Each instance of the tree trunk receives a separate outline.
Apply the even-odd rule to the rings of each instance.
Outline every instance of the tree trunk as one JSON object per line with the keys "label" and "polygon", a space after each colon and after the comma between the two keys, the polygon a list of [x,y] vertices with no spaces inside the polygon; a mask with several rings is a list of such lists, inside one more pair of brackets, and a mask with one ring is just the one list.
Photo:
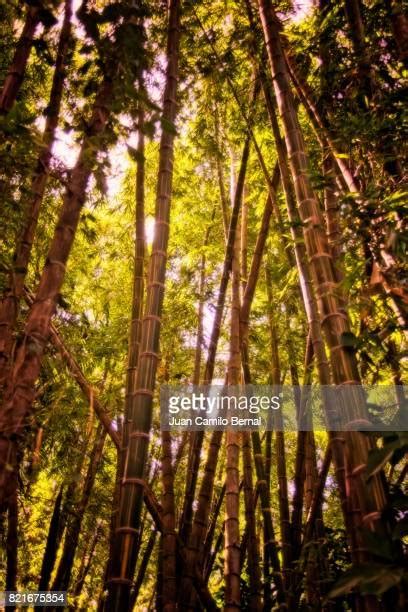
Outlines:
{"label": "tree trunk", "polygon": [[260,567],[260,558],[258,544],[258,536],[256,526],[256,515],[255,511],[256,507],[253,484],[253,476],[252,455],[250,434],[247,432],[242,432],[243,445],[242,443],[243,459],[245,512],[247,535],[248,563],[249,585],[250,592],[249,601],[249,609],[253,612],[258,612],[262,606],[261,588]]}
{"label": "tree trunk", "polygon": [[87,473],[85,479],[83,488],[78,505],[74,508],[73,515],[68,524],[65,536],[63,551],[61,557],[51,590],[68,590],[77,547],[79,540],[83,518],[87,508],[92,491],[99,466],[102,458],[104,445],[106,437],[106,431],[99,425],[95,435],[95,440],[91,451]]}
{"label": "tree trunk", "polygon": [[[274,415],[275,443],[275,447],[277,466],[280,530],[282,557],[282,567],[285,590],[289,609],[291,609],[292,604],[291,593],[291,565],[292,561],[291,538],[287,476],[286,469],[285,440],[283,428],[283,420],[281,411],[279,409]],[[272,319],[270,327],[272,353],[271,357],[272,367],[272,384],[277,394],[281,381],[280,363],[278,349],[279,344],[277,334],[277,330],[272,310],[273,306],[273,294],[268,267],[266,277],[270,314]]]}
{"label": "tree trunk", "polygon": [[392,29],[398,54],[400,60],[407,66],[408,62],[408,19],[406,13],[404,13],[403,4],[400,0],[384,0],[390,17]]}
{"label": "tree trunk", "polygon": [[94,532],[90,545],[83,558],[83,560],[73,591],[73,597],[77,598],[81,595],[85,582],[90,570],[96,547],[100,540],[103,532],[102,527],[100,523],[98,523]]}
{"label": "tree trunk", "polygon": [[[125,417],[122,445],[122,449],[127,449],[129,430],[131,424],[130,417],[132,413],[137,387],[136,382],[140,348],[143,308],[144,286],[145,242],[145,152],[144,121],[144,109],[141,102],[139,102],[138,119],[138,135],[136,173],[136,195],[135,218],[135,253],[133,277],[132,316],[130,327],[127,374],[126,378]],[[139,91],[144,92],[143,78],[139,76]]]}
{"label": "tree trunk", "polygon": [[[329,249],[317,201],[312,189],[308,175],[308,161],[289,82],[289,77],[282,49],[277,20],[269,0],[259,0],[260,12],[272,73],[276,96],[284,128],[289,160],[301,219],[304,225],[305,242],[317,295],[322,319],[322,325],[331,353],[331,361],[335,383],[349,384],[351,401],[344,408],[344,419],[345,425],[358,419],[369,420],[363,396],[356,386],[356,393],[352,394],[352,384],[360,383],[355,356],[343,344],[341,335],[350,333],[349,321],[339,307],[339,301],[336,293],[337,285],[335,268]],[[369,484],[365,483],[363,474],[370,444],[366,436],[358,432],[351,432],[346,435],[348,460],[353,474],[353,486],[358,494],[365,525],[375,531],[382,531],[380,516],[386,501],[385,493],[381,477],[373,478]]]}
{"label": "tree trunk", "polygon": [[6,115],[13,106],[23,81],[28,60],[33,44],[34,37],[40,18],[41,4],[35,6],[28,6],[23,29],[16,47],[15,53],[0,94],[0,114]]}
{"label": "tree trunk", "polygon": [[[240,551],[239,508],[239,458],[241,442],[241,433],[229,428],[226,435],[226,490],[225,494],[226,504],[224,528],[225,532],[224,541],[224,561],[225,595],[224,610],[240,610]],[[240,249],[240,235],[236,233],[232,266],[232,289],[230,324],[230,344],[227,380],[228,386],[233,387],[235,394],[241,381],[240,341],[240,263],[239,259]]]}
{"label": "tree trunk", "polygon": [[51,518],[42,564],[39,583],[38,586],[38,590],[43,591],[47,591],[52,572],[54,567],[62,532],[64,526],[61,520],[61,507],[63,492],[63,486],[61,486],[55,500],[52,517]]}
{"label": "tree trunk", "polygon": [[[191,432],[189,435],[189,450],[186,479],[186,484],[182,512],[180,513],[179,528],[179,533],[183,542],[187,542],[191,532],[193,513],[193,504],[197,481],[200,459],[200,454],[203,438],[203,432]],[[200,381],[202,350],[204,339],[203,321],[205,298],[206,268],[206,258],[204,250],[201,260],[200,268],[199,301],[197,319],[197,333],[193,379],[193,385],[199,385]],[[205,250],[209,241],[211,224],[206,229],[203,246]],[[215,213],[215,207],[210,221],[212,223]]]}
{"label": "tree trunk", "polygon": [[[113,84],[111,78],[105,78],[100,88],[95,101],[92,116],[87,133],[82,142],[81,150],[76,164],[71,173],[71,180],[65,194],[61,211],[34,301],[27,318],[23,336],[17,352],[13,372],[6,395],[5,407],[1,416],[2,425],[0,439],[0,506],[7,503],[8,498],[13,495],[12,479],[18,464],[18,441],[23,435],[32,407],[35,395],[35,384],[39,374],[43,355],[50,333],[50,326],[65,275],[66,264],[72,247],[81,211],[85,198],[87,185],[97,153],[94,140],[103,133],[109,116],[109,108],[112,97]],[[11,465],[13,469],[4,469],[7,464]]]}
{"label": "tree trunk", "polygon": [[177,585],[176,580],[176,543],[175,520],[174,483],[174,477],[172,465],[171,438],[170,432],[166,431],[162,431],[162,484],[163,488],[162,499],[162,519],[163,523],[162,544],[162,566],[163,578],[162,582],[163,592],[163,610],[166,612],[174,612],[176,608]]}
{"label": "tree trunk", "polygon": [[[160,324],[164,294],[164,288],[169,230],[169,220],[172,185],[174,132],[163,129],[160,142],[159,165],[155,220],[155,235],[150,259],[145,313],[142,324],[139,362],[137,371],[136,388],[129,417],[131,423],[125,461],[125,470],[120,495],[120,503],[111,570],[111,576],[108,583],[109,592],[107,604],[110,611],[128,609],[130,593],[137,557],[136,543],[140,529],[140,516],[143,498],[145,470],[152,414],[152,406],[158,359]],[[166,81],[163,105],[163,122],[174,126],[176,115],[176,102],[180,29],[180,0],[171,0],[169,7],[169,21],[167,45],[167,60]]]}
{"label": "tree trunk", "polygon": [[129,609],[132,610],[136,604],[140,590],[143,584],[146,572],[154,547],[156,540],[157,534],[157,530],[152,530],[149,537],[141,562],[139,568],[135,582],[132,590]]}
{"label": "tree trunk", "polygon": [[[65,12],[59,40],[50,96],[47,109],[46,120],[42,141],[35,170],[31,180],[30,197],[25,205],[26,218],[22,230],[13,258],[13,263],[8,280],[9,285],[3,296],[0,307],[0,392],[7,379],[12,366],[10,360],[13,344],[13,332],[18,315],[20,302],[23,295],[25,281],[40,210],[47,182],[55,134],[59,119],[67,59],[71,38],[72,0],[65,0]],[[32,6],[29,11],[39,10]]]}
{"label": "tree trunk", "polygon": [[371,65],[371,60],[365,42],[365,36],[364,27],[361,14],[360,0],[344,0],[345,12],[349,28],[350,38],[352,42],[354,54],[356,60],[361,96],[369,100],[372,98],[374,88]]}

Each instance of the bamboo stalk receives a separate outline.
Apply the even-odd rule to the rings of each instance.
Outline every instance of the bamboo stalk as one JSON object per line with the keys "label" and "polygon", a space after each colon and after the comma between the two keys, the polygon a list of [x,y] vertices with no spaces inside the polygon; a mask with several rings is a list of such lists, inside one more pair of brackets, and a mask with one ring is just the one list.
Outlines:
{"label": "bamboo stalk", "polygon": [[[239,518],[239,457],[241,445],[241,433],[229,428],[226,433],[226,477],[224,539],[224,567],[225,589],[224,610],[240,610],[241,606],[240,595],[240,548],[239,543],[240,539]],[[227,383],[236,390],[241,381],[240,336],[240,252],[240,235],[238,231],[235,238],[232,266],[230,330],[229,336],[230,340],[227,376]]]}
{"label": "bamboo stalk", "polygon": [[[179,533],[182,540],[186,543],[190,535],[193,515],[193,504],[197,481],[200,462],[200,454],[203,438],[203,432],[191,432],[189,435],[189,451],[186,482],[182,511],[180,515],[179,526]],[[198,385],[200,381],[202,350],[204,339],[203,321],[205,298],[206,268],[205,250],[201,257],[200,270],[199,301],[197,319],[197,333],[194,368],[193,379],[193,384]],[[211,225],[215,215],[215,208],[214,208],[211,221],[206,230],[203,244],[204,250],[207,246],[209,241]]]}
{"label": "bamboo stalk", "polygon": [[[65,6],[64,17],[60,33],[50,95],[47,108],[46,120],[36,164],[31,180],[28,200],[25,204],[25,218],[21,233],[13,257],[13,263],[8,278],[8,285],[2,297],[0,308],[0,391],[3,387],[12,367],[11,355],[14,342],[13,333],[18,315],[20,304],[24,291],[24,287],[40,210],[42,203],[49,174],[53,146],[60,113],[67,63],[68,53],[71,41],[72,0],[65,0]],[[39,7],[28,7],[28,13],[38,15]]]}
{"label": "bamboo stalk", "polygon": [[203,565],[204,569],[204,576],[208,578],[211,572],[208,572],[211,558],[211,549],[218,520],[223,501],[225,496],[226,486],[225,481],[218,496],[213,505],[213,509],[211,515],[211,520],[207,532],[203,548],[203,557],[204,561]]}
{"label": "bamboo stalk", "polygon": [[175,520],[174,481],[174,476],[172,464],[171,437],[171,432],[161,431],[162,443],[162,485],[163,489],[162,496],[162,521],[163,525],[162,540],[162,569],[163,577],[162,581],[163,593],[163,610],[166,612],[173,612],[176,608],[176,590],[177,585],[176,576],[176,543]]}
{"label": "bamboo stalk", "polygon": [[99,466],[102,459],[105,440],[106,438],[106,431],[99,425],[95,435],[94,443],[91,452],[87,471],[81,496],[68,525],[66,531],[63,550],[52,586],[52,590],[56,591],[61,590],[68,590],[73,566],[80,535],[82,522],[87,509]]}
{"label": "bamboo stalk", "polygon": [[[204,535],[208,522],[209,508],[204,505],[211,501],[214,478],[214,472],[218,457],[218,453],[222,437],[222,432],[214,431],[211,438],[207,460],[198,500],[198,504],[189,541],[187,541],[187,553],[188,567],[183,569],[186,573],[182,582],[181,595],[183,605],[193,605],[194,595],[192,591],[192,574],[194,567],[201,555]],[[229,278],[232,267],[235,240],[242,199],[247,164],[249,155],[250,138],[248,135],[244,144],[234,198],[234,202],[231,214],[223,269],[218,296],[216,309],[209,346],[204,376],[204,385],[210,384],[213,376],[217,346],[221,328],[221,324]],[[203,432],[196,432],[196,441],[194,449],[195,456],[199,457],[204,437]]]}
{"label": "bamboo stalk", "polygon": [[13,59],[5,79],[0,95],[0,114],[6,115],[11,109],[16,99],[23,81],[26,68],[33,43],[35,33],[40,21],[41,4],[29,6],[28,5],[25,18],[24,26],[17,44]]}
{"label": "bamboo stalk", "polygon": [[63,486],[61,486],[54,503],[53,511],[50,522],[45,549],[43,557],[38,588],[40,590],[47,590],[49,582],[55,562],[59,544],[62,534],[61,507],[63,492]]}
{"label": "bamboo stalk", "polygon": [[81,594],[87,577],[89,573],[94,556],[96,547],[100,540],[102,535],[102,528],[100,523],[98,521],[92,538],[89,547],[84,555],[83,560],[73,591],[73,596],[78,598]]}
{"label": "bamboo stalk", "polygon": [[[367,419],[367,412],[363,397],[356,386],[356,392],[352,394],[352,384],[360,383],[355,356],[342,345],[342,334],[349,332],[349,320],[339,308],[339,302],[336,292],[337,286],[335,268],[329,251],[318,205],[308,177],[308,161],[289,83],[289,77],[281,44],[277,20],[269,0],[259,0],[260,13],[273,79],[276,96],[284,128],[289,160],[301,219],[304,225],[304,233],[307,252],[310,261],[323,327],[330,350],[334,379],[336,383],[347,384],[350,391],[350,400],[344,408],[345,428],[356,419]],[[380,516],[386,501],[383,485],[379,477],[367,487],[362,476],[364,471],[370,444],[366,436],[352,430],[346,436],[346,447],[353,477],[353,485],[358,493],[364,522],[370,529],[382,531]]]}
{"label": "bamboo stalk", "polygon": [[[13,476],[18,464],[17,451],[19,440],[23,437],[27,420],[31,412],[35,394],[35,384],[40,371],[43,354],[49,337],[51,321],[65,275],[66,264],[72,247],[86,193],[86,188],[98,150],[94,145],[95,139],[103,133],[109,117],[113,91],[113,83],[110,77],[106,76],[101,84],[94,103],[92,115],[87,132],[83,139],[80,152],[75,166],[72,171],[70,185],[65,194],[62,207],[34,301],[28,314],[21,343],[17,351],[13,371],[6,392],[6,399],[1,417],[0,452],[0,506],[7,505],[9,497],[13,495]],[[11,470],[5,467],[9,465],[13,466]]]}
{"label": "bamboo stalk", "polygon": [[146,572],[154,547],[156,540],[157,535],[157,531],[153,529],[150,534],[146,546],[139,568],[136,579],[134,583],[131,595],[129,609],[133,610],[137,602],[138,596],[141,588],[143,584]]}
{"label": "bamboo stalk", "polygon": [[[152,415],[152,406],[158,359],[160,326],[163,300],[169,230],[169,218],[172,188],[174,132],[163,129],[160,142],[159,166],[156,198],[155,233],[150,260],[145,311],[142,324],[140,351],[134,398],[129,416],[131,423],[126,454],[114,548],[111,563],[111,574],[108,584],[107,606],[110,611],[127,609],[129,605],[130,591],[137,558],[136,544],[140,530],[140,519],[143,496],[146,460],[147,456]],[[180,31],[180,0],[171,0],[169,7],[169,19],[167,43],[167,58],[166,81],[163,102],[163,120],[174,126],[176,115],[176,104]]]}
{"label": "bamboo stalk", "polygon": [[[135,392],[137,388],[137,372],[139,360],[143,309],[144,287],[145,241],[145,152],[144,123],[144,110],[143,105],[140,100],[137,116],[138,126],[138,135],[136,169],[135,200],[135,252],[133,276],[132,315],[130,326],[127,373],[126,378],[126,389],[124,413],[125,417],[122,445],[123,453],[127,447],[130,423],[130,417],[135,399]],[[144,83],[143,78],[140,74],[138,81],[139,91],[144,93]]]}
{"label": "bamboo stalk", "polygon": [[258,544],[258,536],[256,526],[256,518],[255,514],[256,502],[253,485],[253,473],[251,443],[251,438],[249,432],[242,432],[243,471],[244,475],[244,495],[246,524],[248,565],[250,596],[249,609],[255,612],[261,609],[262,603],[260,569],[260,558]]}

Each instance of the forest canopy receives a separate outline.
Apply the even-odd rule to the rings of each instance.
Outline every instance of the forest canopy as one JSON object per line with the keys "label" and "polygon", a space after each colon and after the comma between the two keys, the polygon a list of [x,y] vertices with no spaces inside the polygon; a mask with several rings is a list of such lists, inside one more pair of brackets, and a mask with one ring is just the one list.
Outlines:
{"label": "forest canopy", "polygon": [[[408,604],[408,449],[406,384],[408,315],[406,204],[408,18],[401,0],[14,0],[0,0],[0,591],[67,591],[67,610],[174,610],[404,611]],[[161,426],[161,388],[198,388],[264,386],[276,400],[282,386],[293,390],[296,426],[288,430],[278,410],[268,429],[167,430]],[[387,389],[394,417],[383,429],[385,407],[368,399],[367,387]],[[310,397],[319,388],[326,429],[318,429],[310,409]],[[331,427],[334,411],[345,427]],[[346,388],[348,401],[332,403]]]}

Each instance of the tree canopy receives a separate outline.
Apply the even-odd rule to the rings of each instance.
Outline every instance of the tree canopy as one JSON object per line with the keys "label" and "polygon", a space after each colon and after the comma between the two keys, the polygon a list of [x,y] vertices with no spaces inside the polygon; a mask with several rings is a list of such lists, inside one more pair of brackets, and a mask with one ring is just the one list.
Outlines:
{"label": "tree canopy", "polygon": [[[407,403],[406,394],[408,317],[406,199],[408,17],[400,0],[223,0],[151,2],[147,0],[14,0],[0,2],[0,529],[0,591],[67,591],[69,610],[354,610],[364,612],[406,609],[408,594],[407,551]],[[290,386],[295,389],[298,431],[286,431],[278,417],[269,431],[164,431],[160,424],[160,391],[163,386],[246,385]],[[356,431],[351,425],[385,418],[384,406],[372,404],[362,386],[388,389],[395,417],[386,431]],[[299,425],[312,389],[323,388],[322,405],[328,424],[324,432]],[[331,430],[327,388],[353,390],[342,408],[343,430]]]}

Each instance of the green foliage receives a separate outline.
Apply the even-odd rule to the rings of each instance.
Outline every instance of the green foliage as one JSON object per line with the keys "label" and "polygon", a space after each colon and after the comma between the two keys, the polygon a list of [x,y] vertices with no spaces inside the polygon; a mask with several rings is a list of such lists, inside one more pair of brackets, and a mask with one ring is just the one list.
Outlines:
{"label": "green foliage", "polygon": [[[53,322],[118,430],[122,424],[133,281],[136,165],[142,161],[134,139],[139,128],[145,133],[145,205],[147,232],[146,249],[150,254],[156,202],[159,140],[161,130],[176,133],[166,286],[160,341],[158,383],[190,383],[193,376],[199,299],[204,298],[204,336],[201,372],[205,364],[225,251],[225,241],[220,200],[223,185],[229,211],[247,127],[243,115],[248,116],[268,170],[271,174],[278,157],[262,95],[251,103],[254,74],[248,46],[253,37],[243,2],[214,0],[208,3],[183,2],[179,111],[175,126],[161,119],[167,3],[139,2],[82,2],[77,12],[59,127],[26,283],[35,292],[84,133],[88,134],[91,111],[102,80],[115,76],[115,100],[104,137],[90,138],[93,171]],[[288,44],[339,149],[338,155],[352,170],[362,194],[335,191],[341,235],[341,288],[347,300],[352,329],[342,334],[341,346],[356,354],[363,383],[389,385],[404,379],[406,364],[404,333],[390,296],[374,278],[370,251],[393,258],[388,282],[405,287],[407,242],[403,229],[407,195],[403,176],[390,170],[406,151],[406,114],[400,64],[384,1],[364,2],[364,26],[376,87],[370,100],[359,91],[355,59],[341,2],[330,2],[323,15],[316,10],[302,19],[293,19],[292,2],[278,3]],[[22,451],[18,587],[36,589],[55,497],[63,484],[65,505],[75,513],[97,420],[58,352],[49,345],[36,390],[35,410]],[[319,560],[327,560],[328,572],[318,584],[336,610],[352,609],[354,592],[374,594],[390,609],[395,606],[396,588],[407,591],[407,483],[399,481],[408,449],[406,432],[386,432],[368,458],[367,479],[384,472],[392,485],[384,517],[390,527],[387,537],[361,533],[373,562],[351,568],[334,470],[330,471],[323,496],[324,542],[314,538],[305,550]],[[32,177],[41,145],[61,18],[55,3],[46,3],[18,100],[8,115],[0,118],[0,179],[1,195],[0,292],[4,291],[17,240],[23,226]],[[299,287],[299,273],[286,254],[293,246],[282,188],[276,193],[282,226],[273,215],[251,313],[249,344],[250,365],[254,382],[265,385],[271,381],[271,324],[277,336],[282,384],[303,380],[307,324]],[[102,530],[80,598],[69,601],[73,609],[93,609],[102,590],[109,547],[112,502],[117,458],[112,443],[108,441],[83,523],[71,586],[76,582],[96,526]],[[245,186],[245,200],[248,207],[248,266],[252,258],[267,195],[265,179],[252,143]],[[24,14],[20,2],[0,2],[0,81],[4,81]],[[299,117],[310,159],[310,178],[323,210],[328,179],[322,169],[322,149],[305,110],[299,107]],[[148,471],[150,485],[159,499],[161,493],[158,391],[155,398]],[[155,546],[136,609],[148,608],[156,581],[159,549]],[[229,294],[216,361],[215,378],[224,380],[228,356]],[[290,505],[293,501],[297,440],[295,432],[284,436]],[[223,606],[223,552],[218,553],[208,586],[218,606]],[[273,448],[270,503],[278,541],[280,537],[277,458]],[[182,505],[187,466],[187,450],[176,473],[175,488],[177,514]],[[242,609],[248,609],[250,571],[245,563],[241,578]],[[327,443],[326,433],[316,432],[317,469]],[[224,481],[223,447],[214,485],[218,493]],[[31,465],[38,432],[43,432],[38,466]],[[140,550],[144,550],[151,526],[146,514]],[[299,609],[307,609],[307,583],[303,579]],[[21,333],[28,310],[23,303],[15,335]],[[205,288],[200,297],[200,272],[205,257]],[[141,104],[146,115],[143,127],[137,124]],[[262,541],[262,526],[257,505],[258,536]],[[215,534],[224,529],[222,509]],[[173,436],[174,455],[182,436]],[[257,22],[256,43],[263,39]],[[322,45],[326,47],[325,64],[321,63]],[[209,446],[206,438],[202,454],[203,461]],[[241,502],[240,519],[244,525],[244,508]],[[143,72],[145,88],[137,81]],[[265,271],[270,275],[269,297]],[[319,382],[313,368],[312,384]]]}

